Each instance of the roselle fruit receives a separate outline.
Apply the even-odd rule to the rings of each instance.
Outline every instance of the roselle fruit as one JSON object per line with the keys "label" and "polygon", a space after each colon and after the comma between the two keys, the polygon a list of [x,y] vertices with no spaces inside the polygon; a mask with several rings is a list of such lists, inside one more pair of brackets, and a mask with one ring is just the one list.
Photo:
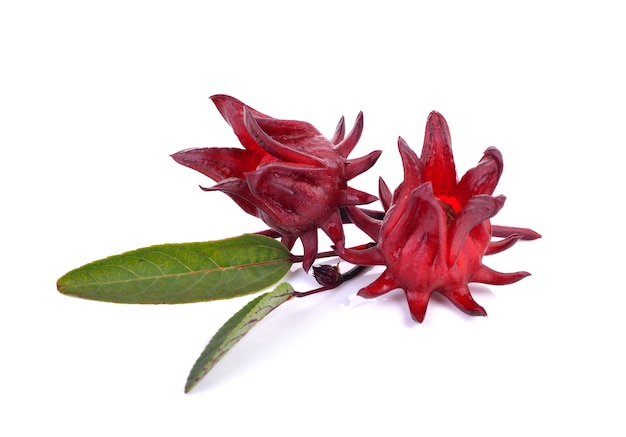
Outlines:
{"label": "roselle fruit", "polygon": [[318,249],[317,228],[323,229],[337,247],[343,247],[344,237],[340,208],[373,202],[377,197],[347,186],[348,181],[372,167],[382,151],[375,151],[361,158],[346,159],[360,138],[363,127],[362,112],[358,116],[354,127],[346,137],[343,116],[332,137],[328,140],[317,129],[307,122],[277,119],[264,114],[227,95],[215,95],[210,98],[242,144],[243,148],[203,148],[183,150],[171,156],[179,163],[198,171],[218,183],[204,191],[220,191],[230,196],[244,211],[261,219],[273,230],[282,236],[282,241],[290,250],[299,237],[304,249],[303,268],[308,271],[316,257]]}
{"label": "roselle fruit", "polygon": [[346,261],[361,265],[383,265],[387,268],[376,280],[358,292],[360,296],[368,298],[376,297],[397,288],[404,290],[412,317],[419,322],[423,321],[429,300],[433,293],[438,292],[467,314],[485,316],[486,312],[472,297],[468,284],[472,282],[501,285],[516,282],[530,274],[524,271],[512,273],[500,273],[485,266],[482,261],[483,256],[507,249],[520,239],[533,239],[541,236],[530,229],[499,227],[496,232],[503,239],[492,242],[492,228],[489,220],[504,206],[505,196],[492,196],[503,169],[502,155],[495,147],[488,148],[477,166],[467,171],[461,179],[457,180],[448,125],[441,114],[433,111],[428,118],[421,157],[417,156],[402,138],[397,141],[403,165],[404,179],[393,195],[381,179],[379,191],[385,214],[381,221],[355,207],[346,208],[350,219],[377,243],[374,247],[358,250],[337,246],[336,251]]}

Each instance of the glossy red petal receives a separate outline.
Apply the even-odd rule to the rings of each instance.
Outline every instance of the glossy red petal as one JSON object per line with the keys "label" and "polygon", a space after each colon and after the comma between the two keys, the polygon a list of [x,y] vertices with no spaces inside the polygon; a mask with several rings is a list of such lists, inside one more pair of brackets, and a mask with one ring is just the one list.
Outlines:
{"label": "glossy red petal", "polygon": [[[266,152],[283,161],[310,165],[320,167],[324,165],[324,160],[317,156],[311,155],[311,150],[307,150],[307,145],[310,148],[316,148],[320,146],[316,143],[320,141],[329,142],[320,135],[318,131],[313,138],[309,129],[292,125],[299,122],[287,122],[291,124],[284,124],[280,127],[275,125],[282,120],[264,119],[257,119],[248,111],[244,107],[244,123],[247,130],[250,135]],[[265,121],[265,128],[271,127],[272,135],[266,132],[258,123]],[[282,143],[281,140],[288,140],[287,143]]]}
{"label": "glossy red petal", "polygon": [[337,208],[341,198],[332,170],[324,168],[314,168],[303,165],[276,162],[261,167],[257,170],[246,174],[246,180],[253,195],[263,205],[258,208],[269,214],[270,226],[276,229],[281,228],[283,232],[290,233],[304,232],[310,228],[320,226]]}
{"label": "glossy red petal", "polygon": [[333,144],[325,137],[312,125],[306,122],[294,120],[286,120],[270,118],[260,118],[254,117],[254,119],[264,134],[281,144],[282,146],[294,151],[315,157],[325,158],[327,156],[338,156],[334,153]]}
{"label": "glossy red petal", "polygon": [[[492,217],[501,209],[505,201],[505,196],[492,197],[487,195],[479,195],[470,199],[453,220],[448,231],[449,238],[448,243],[448,257],[447,261],[449,266],[455,264],[460,253],[463,249],[466,238],[472,229],[481,223],[487,221]],[[482,257],[483,253],[478,253],[476,257]],[[485,250],[486,246],[481,249]]]}
{"label": "glossy red petal", "polygon": [[280,204],[291,205],[294,209],[299,206],[315,209],[322,204],[327,205],[329,200],[334,204],[338,202],[340,195],[333,172],[329,169],[313,167],[291,163],[276,162],[260,167],[255,171],[246,173],[245,177],[254,195],[263,200],[267,197],[271,197],[276,200],[280,198]]}
{"label": "glossy red petal", "polygon": [[253,115],[257,117],[270,117],[246,105],[237,99],[227,95],[219,94],[210,97],[220,113],[226,121],[232,128],[242,145],[251,152],[259,156],[263,156],[267,153],[261,148],[248,132],[244,123],[244,107]]}
{"label": "glossy red petal", "polygon": [[[381,236],[384,253],[388,263],[410,262],[421,268],[427,268],[435,265],[435,260],[444,261],[440,258],[445,255],[445,244],[447,219],[443,210],[434,195],[430,183],[425,183],[413,191],[407,201],[408,205],[398,220],[394,220],[400,211],[392,209],[384,219]],[[407,266],[399,266],[403,269]]]}
{"label": "glossy red petal", "polygon": [[469,198],[479,194],[493,194],[502,173],[503,163],[501,153],[495,147],[490,147],[485,153],[478,165],[466,172],[459,182],[457,189],[457,197],[461,205],[465,204]]}
{"label": "glossy red petal", "polygon": [[259,163],[259,157],[251,153],[246,150],[233,148],[198,148],[183,150],[170,156],[178,163],[195,170],[209,177],[217,182],[232,177],[243,178],[244,173],[255,169]]}
{"label": "glossy red petal", "polygon": [[447,122],[439,112],[434,111],[429,114],[425,131],[424,143],[420,159],[422,161],[424,168],[425,179],[432,182],[434,191],[436,195],[454,196],[457,182],[455,166],[451,146],[451,139]]}

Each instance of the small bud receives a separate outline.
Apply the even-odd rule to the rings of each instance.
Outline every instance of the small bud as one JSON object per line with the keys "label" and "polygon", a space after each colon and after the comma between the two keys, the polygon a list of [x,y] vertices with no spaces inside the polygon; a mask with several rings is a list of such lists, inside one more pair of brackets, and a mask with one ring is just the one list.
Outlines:
{"label": "small bud", "polygon": [[325,287],[335,287],[339,285],[343,282],[343,278],[339,270],[339,266],[323,265],[319,266],[313,266],[313,275],[317,282],[321,285]]}

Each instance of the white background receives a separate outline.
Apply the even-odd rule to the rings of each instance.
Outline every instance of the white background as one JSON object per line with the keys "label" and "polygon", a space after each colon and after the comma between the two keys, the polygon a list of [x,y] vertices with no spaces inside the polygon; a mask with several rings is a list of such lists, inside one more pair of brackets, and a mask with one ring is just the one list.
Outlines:
{"label": "white background", "polygon": [[[4,1],[0,7],[0,189],[2,193],[0,327],[2,363],[0,369],[1,435],[129,436],[144,435],[423,435],[624,435],[624,389],[623,180],[626,108],[623,13],[618,1],[451,2],[343,1],[298,3],[274,1],[186,2],[54,2]],[[244,214],[222,193],[203,193],[197,186],[211,184],[202,175],[175,163],[168,155],[186,147],[237,146],[236,138],[207,97],[226,92],[273,117],[306,120],[330,136],[341,114],[351,125],[360,109],[365,113],[365,131],[352,157],[385,150],[375,167],[350,185],[374,193],[380,175],[394,188],[402,176],[396,141],[400,134],[419,152],[426,118],[431,109],[441,111],[450,125],[459,175],[476,163],[489,145],[500,148],[506,167],[496,193],[507,195],[507,203],[493,223],[531,227],[544,236],[484,260],[487,265],[502,271],[528,270],[534,275],[507,287],[475,286],[474,295],[490,314],[485,319],[466,316],[443,299],[432,299],[424,324],[412,322],[400,291],[372,301],[354,295],[374,274],[327,294],[288,302],[259,324],[188,396],[182,393],[188,370],[216,329],[251,298],[176,306],[117,305],[70,298],[56,292],[55,282],[62,274],[87,262],[151,244],[211,240],[264,229],[261,222]],[[314,284],[297,271],[287,278],[303,292]]]}

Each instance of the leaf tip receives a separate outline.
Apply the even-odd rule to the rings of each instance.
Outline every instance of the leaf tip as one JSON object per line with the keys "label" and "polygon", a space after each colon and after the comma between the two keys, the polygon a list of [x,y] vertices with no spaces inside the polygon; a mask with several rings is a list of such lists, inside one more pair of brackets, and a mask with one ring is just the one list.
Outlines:
{"label": "leaf tip", "polygon": [[246,335],[248,331],[273,310],[294,296],[293,287],[286,281],[276,286],[273,291],[261,295],[252,300],[231,317],[213,336],[193,366],[188,376],[185,388],[185,393],[189,392],[199,381],[203,379],[214,366],[228,351]]}
{"label": "leaf tip", "polygon": [[62,275],[56,282],[56,287],[57,291],[63,294],[67,294],[67,291],[65,285],[65,279],[67,275]]}
{"label": "leaf tip", "polygon": [[188,381],[187,382],[184,389],[184,393],[187,394],[194,388],[197,382],[198,381],[192,380]]}

